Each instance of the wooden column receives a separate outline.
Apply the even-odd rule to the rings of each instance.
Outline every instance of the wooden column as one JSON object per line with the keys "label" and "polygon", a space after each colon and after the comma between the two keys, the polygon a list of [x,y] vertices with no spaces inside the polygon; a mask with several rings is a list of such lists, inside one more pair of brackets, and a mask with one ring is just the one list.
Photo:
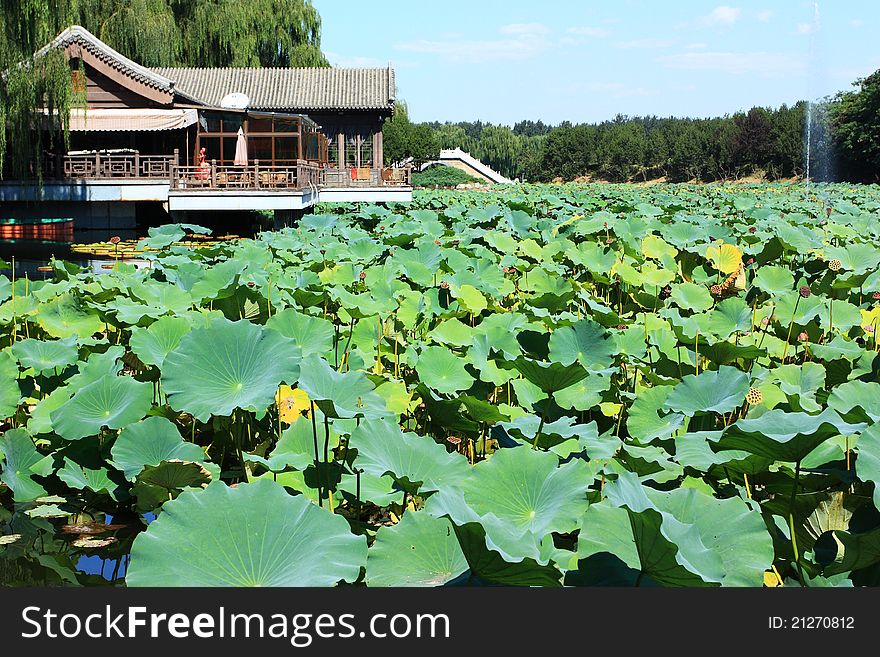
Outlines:
{"label": "wooden column", "polygon": [[338,168],[343,169],[345,168],[346,159],[345,158],[345,136],[343,131],[341,131],[337,134],[338,156]]}
{"label": "wooden column", "polygon": [[384,167],[383,136],[382,130],[380,129],[375,132],[373,139],[373,155],[374,167],[380,169]]}

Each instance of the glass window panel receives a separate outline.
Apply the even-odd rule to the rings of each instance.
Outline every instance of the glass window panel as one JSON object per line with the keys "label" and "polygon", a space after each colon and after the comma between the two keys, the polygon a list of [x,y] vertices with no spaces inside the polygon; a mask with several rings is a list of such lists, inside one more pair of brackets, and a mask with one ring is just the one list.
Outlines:
{"label": "glass window panel", "polygon": [[269,137],[255,137],[251,136],[248,140],[249,160],[252,161],[258,159],[266,163],[270,163],[272,159],[272,139]]}
{"label": "glass window panel", "polygon": [[338,140],[335,138],[328,140],[328,163],[332,166],[338,166],[338,157],[339,153],[338,144]]}
{"label": "glass window panel", "polygon": [[275,157],[276,161],[287,161],[292,162],[298,159],[298,138],[295,136],[286,136],[284,137],[275,137]]}
{"label": "glass window panel", "polygon": [[307,133],[304,139],[304,159],[312,161],[316,161],[320,160],[320,146],[319,135],[315,133]]}
{"label": "glass window panel", "polygon": [[223,115],[222,130],[223,132],[236,133],[243,123],[244,115]]}
{"label": "glass window panel", "polygon": [[289,119],[275,118],[275,132],[297,132],[299,129],[299,119]]}
{"label": "glass window panel", "polygon": [[355,135],[347,135],[345,142],[345,161],[347,166],[352,167],[358,166],[358,137]]}
{"label": "glass window panel", "polygon": [[204,132],[221,132],[221,120],[219,115],[211,113],[205,113],[203,116],[204,121],[200,122],[201,127]]}
{"label": "glass window panel", "polygon": [[259,117],[251,116],[248,121],[248,130],[253,133],[262,132],[268,133],[272,132],[272,119],[269,117]]}
{"label": "glass window panel", "polygon": [[232,164],[234,160],[236,147],[237,137],[223,137],[222,139],[223,153],[222,158],[225,164]]}
{"label": "glass window panel", "polygon": [[203,135],[200,139],[201,148],[205,148],[205,158],[209,163],[212,159],[221,160],[220,141],[220,137],[204,137]]}
{"label": "glass window panel", "polygon": [[373,152],[373,140],[372,135],[370,135],[362,139],[360,147],[360,166],[365,167],[372,166]]}

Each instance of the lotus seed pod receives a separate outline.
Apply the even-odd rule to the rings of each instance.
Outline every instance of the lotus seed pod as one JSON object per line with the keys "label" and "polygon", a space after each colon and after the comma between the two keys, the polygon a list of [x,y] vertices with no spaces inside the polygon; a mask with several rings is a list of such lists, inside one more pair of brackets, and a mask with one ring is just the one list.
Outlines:
{"label": "lotus seed pod", "polygon": [[874,300],[880,300],[880,291],[876,292],[874,292],[872,296]]}
{"label": "lotus seed pod", "polygon": [[664,300],[668,299],[671,295],[671,288],[668,284],[667,286],[663,287],[660,292],[659,295],[660,300]]}
{"label": "lotus seed pod", "polygon": [[753,226],[749,227],[749,232],[751,234],[755,234],[757,230],[757,228]]}
{"label": "lotus seed pod", "polygon": [[449,284],[448,282],[444,280],[445,281],[441,281],[440,286],[443,289],[447,289],[449,288]]}
{"label": "lotus seed pod", "polygon": [[721,295],[723,291],[720,285],[716,284],[710,287],[710,292],[713,296],[717,296]]}
{"label": "lotus seed pod", "polygon": [[800,333],[798,337],[799,341],[804,342],[806,342],[810,339],[806,331]]}
{"label": "lotus seed pod", "polygon": [[828,263],[828,267],[830,270],[835,272],[840,270],[843,264],[837,259],[833,259]]}
{"label": "lotus seed pod", "polygon": [[759,404],[763,402],[763,394],[758,388],[750,387],[746,396],[746,400],[749,404],[754,405]]}
{"label": "lotus seed pod", "polygon": [[359,275],[360,279],[360,280],[364,280],[367,276],[367,274],[365,271],[361,271]]}
{"label": "lotus seed pod", "polygon": [[799,292],[800,296],[803,298],[809,298],[811,295],[811,291],[809,287],[810,286],[804,286],[800,287]]}

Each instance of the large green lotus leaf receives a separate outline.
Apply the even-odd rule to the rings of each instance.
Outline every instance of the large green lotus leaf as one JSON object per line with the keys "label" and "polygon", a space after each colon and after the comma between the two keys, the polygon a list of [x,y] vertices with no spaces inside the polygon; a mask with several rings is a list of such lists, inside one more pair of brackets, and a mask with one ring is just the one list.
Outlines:
{"label": "large green lotus leaf", "polygon": [[87,489],[97,493],[106,492],[112,494],[119,485],[109,478],[109,472],[106,468],[92,469],[84,467],[65,456],[64,461],[64,467],[57,471],[58,477],[66,484],[72,488],[79,490]]}
{"label": "large green lotus leaf", "polygon": [[458,356],[448,349],[441,346],[429,346],[422,350],[415,367],[421,382],[441,393],[450,394],[469,389],[473,384],[475,380],[465,369],[463,357]]}
{"label": "large green lotus leaf", "polygon": [[721,586],[733,586],[756,587],[761,586],[764,572],[772,562],[774,557],[773,543],[760,512],[752,509],[745,501],[737,497],[717,499],[696,489],[679,488],[668,492],[648,490],[648,496],[660,510],[670,514],[682,523],[695,525],[705,547],[721,558],[724,570]]}
{"label": "large green lotus leaf", "polygon": [[200,446],[184,441],[176,425],[166,418],[155,416],[127,426],[122,430],[111,450],[113,465],[122,471],[126,479],[132,480],[148,465],[157,465],[164,461],[179,459],[184,461],[205,462],[205,452]]}
{"label": "large green lotus leaf", "polygon": [[97,314],[84,310],[79,301],[70,294],[64,294],[46,303],[41,303],[34,318],[37,322],[50,336],[55,338],[90,337],[104,328],[104,323]]}
{"label": "large green lotus leaf", "polygon": [[366,562],[367,548],[365,537],[352,534],[345,519],[316,506],[301,495],[292,497],[279,485],[266,479],[230,488],[218,482],[201,491],[187,491],[164,505],[162,513],[134,541],[126,583],[130,586],[250,587],[257,586],[331,586],[341,581],[355,582]]}
{"label": "large green lotus leaf", "polygon": [[132,350],[144,364],[157,366],[161,369],[167,356],[179,346],[181,339],[193,329],[190,321],[184,317],[173,316],[175,317],[162,317],[146,328],[137,327],[133,328],[129,343]]}
{"label": "large green lotus leaf", "polygon": [[565,366],[558,362],[546,363],[521,357],[514,361],[515,368],[531,383],[547,394],[551,394],[574,385],[589,375],[586,369],[578,363]]}
{"label": "large green lotus leaf", "polygon": [[466,459],[458,453],[450,453],[442,446],[429,437],[402,432],[397,424],[389,420],[366,419],[352,432],[349,442],[349,448],[358,450],[354,465],[375,476],[392,475],[400,486],[413,492],[417,489],[423,492],[441,490],[448,486],[455,486],[468,475],[469,467]]}
{"label": "large green lotus leaf", "polygon": [[672,286],[671,299],[679,308],[696,312],[701,312],[707,310],[713,306],[713,298],[705,286],[689,282],[685,282]]}
{"label": "large green lotus leaf", "polygon": [[863,412],[854,414],[852,419],[867,420],[874,422],[880,421],[880,383],[856,380],[846,382],[834,388],[828,398],[827,403],[830,408],[834,409],[844,416],[849,417],[852,410],[858,407]]}
{"label": "large green lotus leaf", "polygon": [[707,371],[697,375],[686,375],[667,397],[664,408],[691,417],[697,414],[710,412],[725,413],[732,411],[744,403],[749,387],[749,378],[747,374],[731,366],[722,366],[716,371]]}
{"label": "large green lotus leaf", "polygon": [[53,459],[52,455],[45,456],[39,453],[31,437],[22,429],[8,430],[3,436],[2,449],[5,455],[5,460],[2,465],[2,473],[0,479],[12,491],[14,500],[18,502],[27,502],[46,495],[46,491],[41,484],[33,480],[33,475],[42,476],[48,476],[53,470]]}
{"label": "large green lotus leaf", "polygon": [[422,587],[441,586],[460,577],[468,571],[469,566],[449,519],[435,517],[424,512],[406,512],[398,525],[380,528],[368,553],[366,569],[366,585],[372,587],[417,586]]}
{"label": "large green lotus leaf", "polygon": [[152,386],[148,383],[138,381],[128,376],[106,375],[100,379],[81,388],[68,403],[51,412],[50,419],[56,433],[66,440],[76,440],[98,434],[102,427],[118,429],[143,418],[152,405],[153,393]]}
{"label": "large green lotus leaf", "polygon": [[112,345],[104,353],[93,352],[89,355],[87,362],[78,362],[78,373],[68,379],[67,384],[71,395],[87,385],[101,379],[106,376],[118,374],[122,369],[121,359],[126,351],[122,345]]}
{"label": "large green lotus leaf", "polygon": [[790,397],[795,397],[800,410],[813,413],[821,411],[821,406],[816,402],[815,393],[825,384],[826,370],[820,363],[806,362],[798,365],[785,365],[777,367],[771,371],[767,381],[777,383],[782,391]]}
{"label": "large green lotus leaf", "polygon": [[578,459],[559,467],[559,459],[553,454],[532,450],[526,446],[496,451],[492,457],[474,467],[470,475],[461,484],[465,502],[477,516],[486,533],[487,547],[499,552],[506,561],[517,562],[529,557],[541,564],[548,564],[548,559],[541,549],[541,541],[552,532],[566,533],[574,530],[587,507],[586,492],[593,479],[588,469]]}
{"label": "large green lotus leaf", "polygon": [[725,429],[720,439],[715,442],[715,450],[742,450],[778,461],[793,462],[800,461],[824,441],[837,435],[853,435],[865,429],[865,424],[848,424],[832,409],[828,408],[817,415],[773,409],[754,419],[742,419]]}
{"label": "large green lotus leaf", "polygon": [[274,401],[276,392],[281,382],[294,383],[299,375],[301,358],[299,347],[290,339],[244,320],[234,322],[224,319],[215,319],[207,328],[195,329],[183,337],[178,348],[167,356],[162,368],[162,383],[172,409],[188,412],[204,423],[213,415],[227,416],[239,408],[256,412],[265,411]]}
{"label": "large green lotus leaf", "polygon": [[823,570],[823,575],[827,577],[853,571],[872,566],[880,562],[880,527],[863,533],[852,533],[840,530],[832,532],[837,546],[837,552],[834,562]]}
{"label": "large green lotus leaf", "polygon": [[583,319],[575,324],[555,330],[550,337],[549,346],[549,357],[551,361],[567,366],[577,362],[589,370],[599,370],[607,368],[612,364],[615,347],[615,342],[607,337],[605,329],[599,324],[589,319]]}
{"label": "large green lotus leaf", "polygon": [[302,361],[301,370],[298,387],[307,393],[310,399],[315,402],[328,417],[353,418],[357,416],[376,417],[387,415],[384,399],[374,391],[374,385],[363,372],[353,371],[342,373],[335,370],[322,358],[312,355]]}
{"label": "large green lotus leaf", "polygon": [[794,285],[794,277],[789,269],[784,267],[773,265],[766,265],[758,269],[753,282],[755,286],[767,293],[773,297],[791,291]]}
{"label": "large green lotus leaf", "polygon": [[873,498],[875,507],[880,508],[880,421],[870,426],[860,434],[858,442],[858,457],[856,463],[856,471],[860,480],[866,482],[874,482]]}
{"label": "large green lotus leaf", "polygon": [[674,389],[672,386],[657,386],[638,390],[635,400],[629,410],[626,423],[628,431],[631,437],[645,444],[657,438],[664,439],[671,437],[683,426],[685,417],[682,413],[665,413],[662,417],[659,413],[665,409],[666,401]]}
{"label": "large green lotus leaf", "polygon": [[697,317],[703,332],[725,340],[737,331],[742,332],[752,330],[752,310],[742,298],[734,297],[720,301],[712,311],[706,314]]}
{"label": "large green lotus leaf", "polygon": [[12,353],[24,369],[31,368],[38,374],[46,372],[52,372],[58,368],[64,368],[76,362],[78,350],[75,339],[70,339],[47,341],[32,339],[19,340],[12,345]]}
{"label": "large green lotus leaf", "polygon": [[595,375],[591,375],[577,383],[553,394],[554,399],[561,408],[582,411],[587,411],[601,402],[601,393],[607,391],[611,384],[611,378]]}
{"label": "large green lotus leaf", "polygon": [[235,258],[202,269],[196,276],[189,291],[196,302],[210,299],[216,299],[230,296],[238,277],[248,264],[242,260]]}
{"label": "large green lotus leaf", "polygon": [[213,477],[210,471],[202,464],[178,459],[160,461],[158,465],[146,465],[136,478],[136,483],[131,492],[136,495],[139,487],[155,487],[167,491],[175,491],[190,487],[204,487],[208,485]]}
{"label": "large green lotus leaf", "polygon": [[477,522],[471,522],[453,526],[460,546],[467,560],[472,578],[475,582],[506,586],[561,587],[561,573],[552,563],[542,565],[533,559],[527,558],[516,563],[506,562],[498,552],[487,547],[485,529]]}
{"label": "large green lotus leaf", "polygon": [[0,352],[0,418],[7,418],[15,413],[21,398],[21,392],[18,381],[19,375],[19,370],[14,359],[8,350],[4,350]]}
{"label": "large green lotus leaf", "polygon": [[492,350],[502,353],[507,359],[513,359],[521,354],[522,348],[516,338],[517,334],[529,323],[527,317],[521,313],[509,312],[507,313],[497,313],[483,318],[473,330],[475,335],[486,337]]}
{"label": "large green lotus leaf", "polygon": [[395,488],[395,480],[389,475],[379,477],[362,471],[359,475],[343,475],[340,483],[337,487],[337,491],[341,493],[352,505],[357,504],[358,499],[368,502],[380,507],[388,506],[394,502],[402,502],[402,492]]}
{"label": "large green lotus leaf", "polygon": [[[618,507],[624,507],[628,513],[632,534],[639,560],[639,569],[655,581],[665,586],[716,586],[720,584],[725,573],[721,557],[706,546],[700,533],[694,525],[680,521],[667,511],[657,507],[633,473],[621,472],[616,481],[604,487],[609,503]],[[625,543],[626,535],[617,530],[613,535],[613,545],[625,557],[632,561],[631,551],[620,547],[621,542]],[[597,528],[600,535],[607,531],[608,520],[619,521],[613,514],[607,514],[599,519],[604,524]],[[593,530],[587,526],[593,543],[597,542]]]}
{"label": "large green lotus leaf", "polygon": [[287,308],[273,315],[266,323],[266,328],[277,331],[286,337],[293,339],[300,348],[304,358],[313,355],[324,355],[333,348],[334,340],[334,333],[333,324],[325,319],[303,314],[292,308]]}
{"label": "large green lotus leaf", "polygon": [[450,318],[442,322],[429,332],[428,337],[439,344],[460,347],[468,346],[472,343],[475,332],[473,328],[465,324],[456,318]]}

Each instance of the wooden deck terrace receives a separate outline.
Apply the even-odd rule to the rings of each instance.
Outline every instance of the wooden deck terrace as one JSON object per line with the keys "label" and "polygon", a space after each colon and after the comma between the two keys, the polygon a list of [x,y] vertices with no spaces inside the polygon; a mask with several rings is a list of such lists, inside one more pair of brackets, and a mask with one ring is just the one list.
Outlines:
{"label": "wooden deck terrace", "polygon": [[412,187],[412,168],[382,168],[360,167],[348,168],[322,167],[313,162],[301,160],[290,166],[268,166],[256,160],[245,166],[230,166],[211,161],[199,166],[179,165],[179,154],[176,150],[172,155],[142,155],[138,153],[97,153],[64,155],[59,162],[51,162],[46,169],[48,178],[119,181],[129,179],[143,179],[168,181],[171,190],[206,191],[276,190],[283,191],[305,190],[326,187],[337,189],[354,188]]}

